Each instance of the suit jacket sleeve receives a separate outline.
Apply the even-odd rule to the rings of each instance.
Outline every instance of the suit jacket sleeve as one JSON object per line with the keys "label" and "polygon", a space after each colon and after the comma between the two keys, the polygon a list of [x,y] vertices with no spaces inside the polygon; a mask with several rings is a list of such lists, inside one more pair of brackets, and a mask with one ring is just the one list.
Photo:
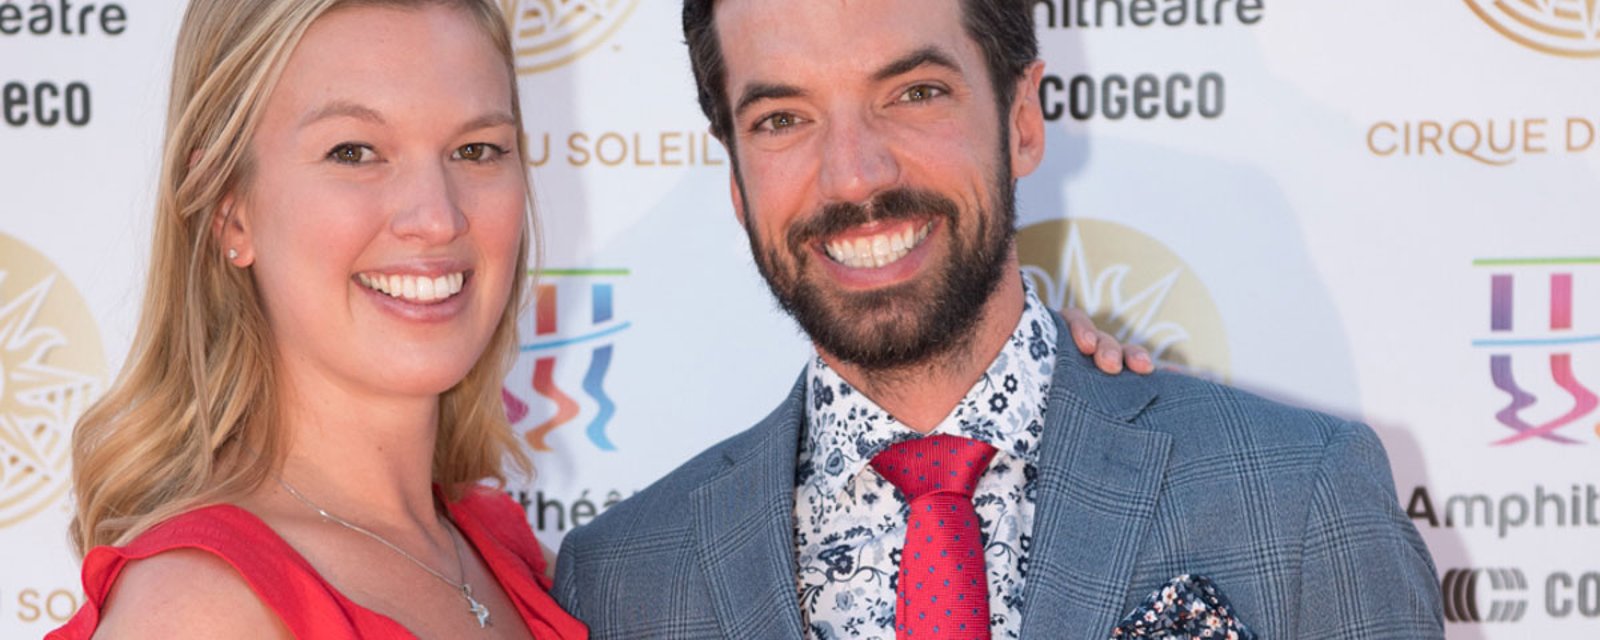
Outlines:
{"label": "suit jacket sleeve", "polygon": [[584,620],[578,596],[579,589],[578,578],[578,545],[574,540],[576,531],[572,531],[564,538],[557,556],[557,564],[553,595],[559,605],[573,617]]}
{"label": "suit jacket sleeve", "polygon": [[1444,638],[1439,588],[1432,559],[1416,528],[1399,507],[1387,458],[1375,433],[1366,425],[1352,424],[1329,440],[1316,478],[1306,526],[1297,638],[1375,639],[1380,638]]}

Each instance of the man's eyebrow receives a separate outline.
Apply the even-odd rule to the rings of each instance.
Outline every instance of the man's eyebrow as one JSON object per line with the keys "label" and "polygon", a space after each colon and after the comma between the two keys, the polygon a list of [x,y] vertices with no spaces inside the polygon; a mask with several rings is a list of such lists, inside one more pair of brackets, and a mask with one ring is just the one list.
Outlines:
{"label": "man's eyebrow", "polygon": [[374,109],[348,101],[338,100],[322,106],[310,112],[302,119],[300,124],[302,128],[323,120],[336,117],[348,117],[381,125],[386,123],[385,119]]}
{"label": "man's eyebrow", "polygon": [[[935,46],[928,46],[913,52],[891,62],[874,73],[871,79],[875,82],[881,82],[909,72],[927,65],[937,66],[959,73],[961,68],[948,53]],[[804,97],[807,93],[800,88],[790,85],[757,82],[747,86],[741,94],[734,108],[734,114],[736,118],[753,104],[765,100]]]}
{"label": "man's eyebrow", "polygon": [[906,55],[886,65],[873,74],[873,81],[878,82],[885,81],[927,65],[942,67],[954,72],[960,73],[961,69],[952,56],[935,46],[928,46]]}
{"label": "man's eyebrow", "polygon": [[806,94],[804,90],[794,86],[768,83],[755,83],[746,87],[740,96],[734,110],[735,118],[741,114],[754,103],[766,100],[802,97]]}

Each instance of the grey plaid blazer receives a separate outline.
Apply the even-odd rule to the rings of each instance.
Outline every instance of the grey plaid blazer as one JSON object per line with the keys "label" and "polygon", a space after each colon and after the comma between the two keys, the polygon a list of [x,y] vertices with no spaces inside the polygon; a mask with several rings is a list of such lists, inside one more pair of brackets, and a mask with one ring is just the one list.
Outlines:
{"label": "grey plaid blazer", "polygon": [[[1435,570],[1422,539],[1399,507],[1385,452],[1369,427],[1270,402],[1230,388],[1176,374],[1106,376],[1081,359],[1063,327],[1040,457],[1035,521],[1024,589],[1022,637],[1100,640],[1152,591],[1180,573],[1207,575],[1231,600],[1239,618],[1265,640],[1443,638],[1443,623]],[[797,449],[805,418],[803,375],[784,402],[762,422],[700,454],[648,488],[567,536],[559,553],[555,595],[562,606],[589,625],[594,638],[802,638],[793,536]]]}

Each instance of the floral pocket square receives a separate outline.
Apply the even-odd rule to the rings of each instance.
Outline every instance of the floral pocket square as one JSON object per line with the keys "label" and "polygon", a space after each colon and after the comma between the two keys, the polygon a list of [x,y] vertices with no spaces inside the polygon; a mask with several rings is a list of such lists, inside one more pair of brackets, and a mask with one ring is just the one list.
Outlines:
{"label": "floral pocket square", "polygon": [[1150,594],[1147,600],[1134,609],[1111,631],[1110,638],[1114,640],[1126,638],[1157,638],[1169,640],[1219,639],[1228,640],[1255,640],[1255,634],[1235,618],[1231,604],[1211,580],[1203,576],[1186,574],[1175,577],[1166,585]]}

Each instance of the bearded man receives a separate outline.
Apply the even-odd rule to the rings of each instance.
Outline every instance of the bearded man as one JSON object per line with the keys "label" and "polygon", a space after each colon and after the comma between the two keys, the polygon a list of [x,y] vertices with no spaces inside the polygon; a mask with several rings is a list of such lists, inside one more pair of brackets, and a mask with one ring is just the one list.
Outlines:
{"label": "bearded man", "polygon": [[683,23],[704,110],[731,157],[733,206],[772,294],[812,339],[817,353],[780,407],[753,428],[722,442],[566,538],[559,556],[556,597],[599,638],[1117,638],[1442,638],[1439,596],[1430,554],[1397,502],[1384,450],[1371,429],[1180,374],[1101,376],[1074,345],[1066,326],[1023,282],[1014,245],[1014,182],[1039,167],[1046,139],[1038,91],[1042,73],[1028,0],[686,0]]}

